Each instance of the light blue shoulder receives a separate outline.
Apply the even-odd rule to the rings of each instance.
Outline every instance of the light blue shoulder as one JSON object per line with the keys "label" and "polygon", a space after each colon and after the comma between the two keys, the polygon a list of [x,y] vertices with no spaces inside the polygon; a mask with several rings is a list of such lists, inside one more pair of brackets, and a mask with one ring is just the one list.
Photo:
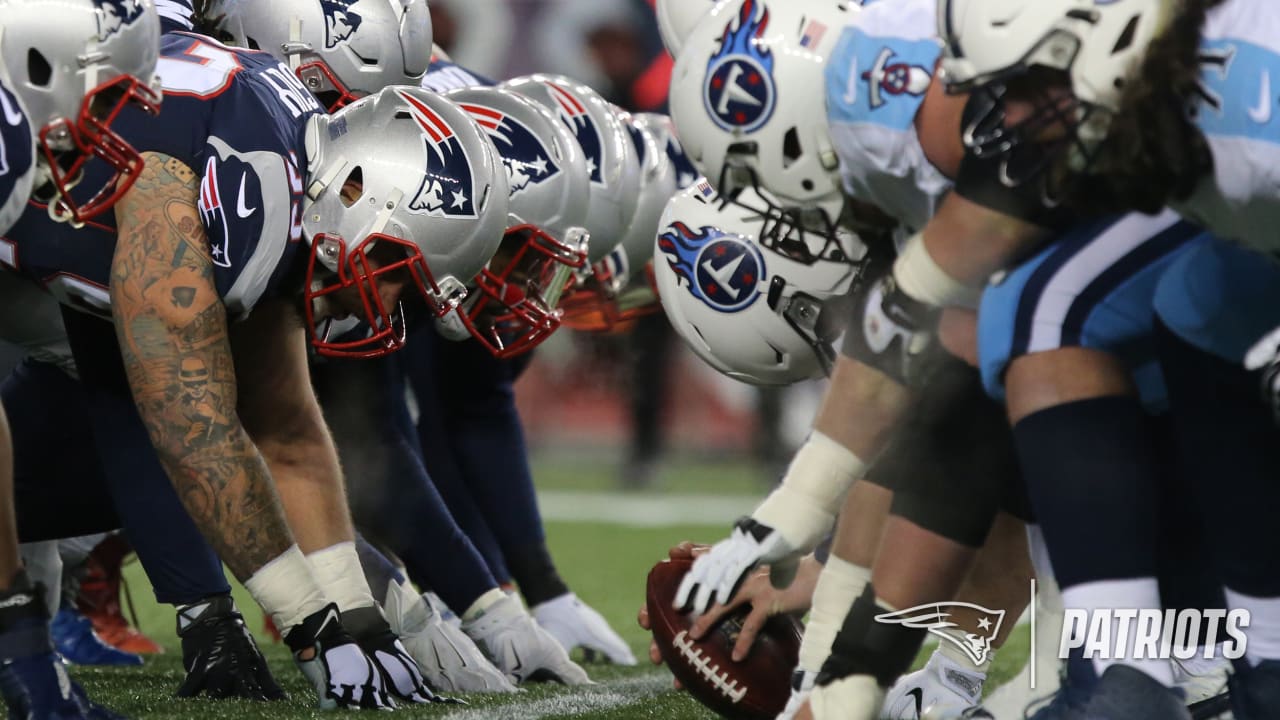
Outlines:
{"label": "light blue shoulder", "polygon": [[941,48],[937,40],[932,38],[909,38],[868,34],[863,28],[852,26],[844,29],[825,71],[825,77],[828,117],[832,123],[871,123],[894,129],[904,129],[910,125],[929,86]]}

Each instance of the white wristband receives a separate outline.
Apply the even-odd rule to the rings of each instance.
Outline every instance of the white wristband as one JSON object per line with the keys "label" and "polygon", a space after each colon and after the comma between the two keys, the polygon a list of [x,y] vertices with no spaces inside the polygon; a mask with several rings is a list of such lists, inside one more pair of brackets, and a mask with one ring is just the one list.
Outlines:
{"label": "white wristband", "polygon": [[297,545],[292,545],[283,553],[267,563],[244,582],[245,587],[266,613],[270,615],[277,629],[285,635],[308,616],[323,609],[327,603],[325,596],[312,574],[311,567]]}
{"label": "white wristband", "polygon": [[852,451],[817,430],[813,430],[803,446],[796,453],[779,488],[775,490],[753,514],[753,518],[780,531],[785,539],[797,549],[809,550],[828,531],[851,485],[863,472],[865,465]]}
{"label": "white wristband", "polygon": [[925,246],[922,233],[916,233],[906,243],[894,264],[893,274],[899,288],[913,299],[937,307],[962,307],[972,309],[978,308],[983,288],[974,288],[958,282],[943,270],[932,257]]}
{"label": "white wristband", "polygon": [[344,611],[376,605],[365,576],[353,541],[345,541],[309,554],[305,556],[312,569],[315,579],[329,599],[337,604],[340,611]]}
{"label": "white wristband", "polygon": [[844,560],[832,553],[821,571],[814,591],[811,609],[799,651],[799,668],[817,673],[830,654],[833,642],[842,625],[850,607],[871,581],[871,570]]}

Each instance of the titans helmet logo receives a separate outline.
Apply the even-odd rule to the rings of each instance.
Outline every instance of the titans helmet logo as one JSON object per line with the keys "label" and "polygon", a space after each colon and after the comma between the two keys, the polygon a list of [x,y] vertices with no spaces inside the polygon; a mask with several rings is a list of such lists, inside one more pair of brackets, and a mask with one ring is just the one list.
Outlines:
{"label": "titans helmet logo", "polygon": [[726,130],[750,133],[762,127],[772,115],[776,102],[776,89],[773,75],[774,59],[770,50],[759,42],[768,27],[769,9],[756,0],[744,0],[737,16],[725,26],[719,49],[708,61],[703,97],[706,110],[717,125]]}
{"label": "titans helmet logo", "polygon": [[98,36],[100,40],[104,40],[118,32],[125,26],[132,23],[142,16],[144,10],[144,6],[141,0],[94,0],[98,10]]}
{"label": "titans helmet logo", "polygon": [[891,62],[896,55],[892,49],[885,47],[880,51],[872,68],[860,76],[868,83],[870,108],[875,109],[884,105],[888,100],[887,96],[911,95],[920,96],[928,90],[932,78],[930,70],[924,67],[901,62]]}
{"label": "titans helmet logo", "polygon": [[461,104],[461,108],[469,114],[484,130],[493,142],[506,169],[510,188],[510,197],[514,198],[531,186],[537,185],[557,175],[561,170],[551,159],[551,153],[529,128],[514,118],[496,109],[476,104]]}
{"label": "titans helmet logo", "polygon": [[691,294],[714,310],[727,313],[738,312],[751,306],[761,294],[760,289],[765,283],[766,272],[763,255],[756,246],[740,235],[725,232],[713,226],[704,226],[695,231],[678,221],[668,226],[658,239],[658,248],[667,258],[668,264]]}
{"label": "titans helmet logo", "polygon": [[603,147],[603,136],[583,104],[574,94],[554,83],[546,81],[551,96],[555,98],[558,110],[557,114],[562,122],[575,136],[584,153],[590,178],[593,184],[602,185]]}
{"label": "titans helmet logo", "polygon": [[409,94],[400,91],[399,96],[407,103],[411,115],[421,130],[425,157],[425,172],[421,183],[408,205],[410,212],[446,217],[473,218],[477,216],[474,193],[474,183],[469,160],[461,143],[450,126],[426,104]]}
{"label": "titans helmet logo", "polygon": [[326,40],[325,45],[326,49],[331,49],[344,42],[358,29],[362,22],[362,16],[355,12],[350,7],[359,0],[320,0],[320,5],[325,17]]}

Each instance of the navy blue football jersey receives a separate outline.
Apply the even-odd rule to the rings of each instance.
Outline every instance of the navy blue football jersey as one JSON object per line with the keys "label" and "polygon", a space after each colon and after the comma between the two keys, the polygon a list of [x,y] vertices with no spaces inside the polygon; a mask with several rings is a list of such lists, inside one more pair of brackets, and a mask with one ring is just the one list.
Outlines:
{"label": "navy blue football jersey", "polygon": [[[130,108],[111,126],[139,152],[152,151],[172,156],[174,174],[193,172],[199,188],[197,207],[205,230],[217,289],[232,319],[244,318],[261,299],[301,292],[300,281],[281,282],[299,275],[306,256],[301,229],[305,156],[304,134],[309,118],[323,110],[294,74],[267,53],[229,48],[209,38],[177,31],[164,35],[158,69],[165,91],[159,118]],[[0,257],[16,270],[45,285],[64,304],[105,317],[111,315],[107,287],[115,240],[116,215],[108,211],[80,229],[50,220],[44,206],[32,203],[14,228],[0,242]],[[81,187],[101,188],[105,165],[91,162]]]}
{"label": "navy blue football jersey", "polygon": [[452,62],[433,58],[421,82],[421,86],[426,89],[441,93],[458,88],[497,85],[493,81]]}
{"label": "navy blue football jersey", "polygon": [[181,31],[189,31],[193,30],[194,11],[190,0],[156,0],[155,6],[161,21],[162,32]]}
{"label": "navy blue football jersey", "polygon": [[28,120],[18,104],[17,99],[5,85],[0,82],[0,234],[4,233],[17,219],[26,200],[25,195],[30,192],[31,177],[34,170],[34,137]]}

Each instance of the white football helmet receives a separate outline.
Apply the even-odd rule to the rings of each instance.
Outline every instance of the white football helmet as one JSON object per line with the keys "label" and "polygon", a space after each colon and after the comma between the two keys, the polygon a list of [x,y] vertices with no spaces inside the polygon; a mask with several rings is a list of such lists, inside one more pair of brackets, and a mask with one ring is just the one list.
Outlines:
{"label": "white football helmet", "polygon": [[741,189],[736,203],[724,202],[704,178],[673,197],[662,215],[652,268],[662,305],[678,334],[701,359],[730,377],[757,385],[783,385],[828,374],[836,356],[832,343],[844,329],[850,308],[838,300],[848,293],[859,272],[860,264],[837,260],[795,261],[784,252],[789,243],[800,242],[793,227],[778,234],[761,215],[746,209],[754,203],[751,189]]}
{"label": "white football helmet", "polygon": [[656,0],[655,9],[658,27],[663,43],[670,54],[674,57],[678,56],[686,39],[698,22],[715,4],[716,0]]}
{"label": "white football helmet", "polygon": [[[159,54],[160,24],[152,0],[0,0],[0,64],[8,73],[11,90],[22,100],[37,140],[38,165],[36,187],[48,184],[57,194],[47,199],[50,214],[53,219],[81,223],[106,211],[130,189],[144,165],[140,154],[110,127],[124,107],[133,104],[154,115],[163,99],[155,70]],[[81,181],[85,164],[96,156],[115,170],[104,185],[83,202],[73,199],[69,191]]]}
{"label": "white football helmet", "polygon": [[474,87],[453,90],[444,95],[460,105],[488,135],[505,167],[510,188],[509,213],[505,238],[493,260],[477,275],[466,303],[455,311],[466,332],[480,340],[495,356],[505,358],[527,352],[551,335],[560,325],[558,306],[562,294],[573,282],[577,271],[585,267],[589,236],[583,227],[588,213],[589,183],[585,161],[575,138],[550,110],[513,91],[495,87]]}
{"label": "white football helmet", "polygon": [[604,258],[621,240],[627,221],[633,216],[640,179],[640,165],[632,144],[622,124],[607,101],[586,85],[559,75],[534,74],[506,81],[501,86],[515,91],[552,110],[578,141],[584,155],[591,183],[586,228],[590,235],[588,262],[594,263]]}
{"label": "white football helmet", "polygon": [[[1025,136],[1034,135],[1037,128],[1071,113],[1082,148],[1073,161],[1082,160],[1107,134],[1112,113],[1116,111],[1128,76],[1137,68],[1150,42],[1168,26],[1176,4],[1158,0],[1114,0],[1105,3],[1092,0],[1046,0],[1029,3],[1018,0],[939,0],[939,33],[945,42],[940,76],[952,92],[974,91],[980,88],[993,95],[989,111],[972,120],[965,128],[965,140],[973,149],[990,154],[1006,153]],[[1061,71],[1069,77],[1076,105],[1063,111],[1060,101],[1045,99],[1038,114],[1014,127],[1004,126],[1001,100],[1007,83],[1035,68]]]}
{"label": "white football helmet", "polygon": [[[360,357],[380,356],[403,346],[407,322],[401,306],[413,309],[412,298],[401,298],[395,307],[387,307],[379,291],[379,278],[394,273],[418,290],[427,310],[437,318],[451,312],[466,296],[466,285],[491,261],[507,227],[509,194],[506,174],[492,144],[471,117],[448,98],[418,88],[393,86],[353,103],[332,115],[314,117],[307,126],[307,175],[302,230],[312,249],[306,277],[305,306],[313,344],[322,355]],[[333,323],[322,322],[331,294],[349,288],[358,289],[370,333],[356,340],[332,339]]]}
{"label": "white football helmet", "polygon": [[703,174],[725,193],[746,185],[765,189],[782,205],[825,214],[830,224],[840,217],[844,203],[837,154],[830,136],[826,110],[824,69],[841,31],[861,8],[849,0],[721,0],[700,20],[688,38],[674,66],[670,96],[671,115],[686,153]]}
{"label": "white football helmet", "polygon": [[217,38],[234,45],[266,51],[290,67],[330,113],[356,99],[393,85],[419,85],[431,59],[432,27],[426,0],[209,0],[204,12],[205,22],[215,28]]}

